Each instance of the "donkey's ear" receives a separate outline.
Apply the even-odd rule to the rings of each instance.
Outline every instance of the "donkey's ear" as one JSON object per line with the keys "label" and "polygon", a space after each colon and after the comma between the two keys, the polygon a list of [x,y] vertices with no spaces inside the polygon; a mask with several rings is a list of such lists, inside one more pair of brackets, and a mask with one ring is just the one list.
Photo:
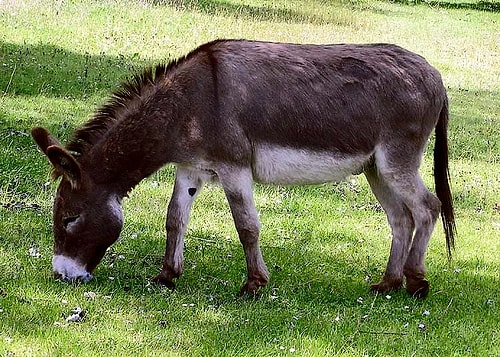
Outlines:
{"label": "donkey's ear", "polygon": [[47,147],[46,154],[50,161],[54,167],[56,176],[62,175],[70,181],[72,187],[78,187],[82,176],[81,172],[81,168],[79,164],[73,156],[65,149],[58,145],[54,145]]}
{"label": "donkey's ear", "polygon": [[43,153],[47,155],[47,149],[51,146],[61,146],[56,138],[51,134],[44,128],[40,127],[36,127],[31,130],[31,134],[34,140]]}

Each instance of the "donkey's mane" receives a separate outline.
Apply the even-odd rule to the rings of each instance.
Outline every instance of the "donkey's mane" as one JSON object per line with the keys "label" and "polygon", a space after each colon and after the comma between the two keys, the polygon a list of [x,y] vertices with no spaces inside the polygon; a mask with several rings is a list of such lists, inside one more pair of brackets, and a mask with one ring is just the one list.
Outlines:
{"label": "donkey's mane", "polygon": [[143,72],[135,75],[129,81],[122,83],[120,87],[111,95],[109,100],[97,110],[92,119],[74,132],[72,138],[65,147],[77,158],[90,150],[112,127],[144,100],[147,95],[170,71],[190,58],[201,52],[205,51],[210,52],[218,43],[230,41],[240,41],[238,40],[224,40],[218,39],[213,41],[206,43],[193,50],[185,56],[173,60],[166,64],[158,64],[155,68],[154,66],[146,68]]}
{"label": "donkey's mane", "polygon": [[148,94],[150,89],[155,87],[161,79],[165,77],[168,72],[180,62],[184,60],[184,58],[172,61],[167,64],[161,64],[147,68],[141,73],[135,75],[129,80],[121,85],[111,96],[107,103],[98,108],[92,119],[87,122],[80,128],[75,130],[71,139],[65,147],[75,156],[80,156],[89,150],[118,122],[133,108],[144,100],[144,96]]}

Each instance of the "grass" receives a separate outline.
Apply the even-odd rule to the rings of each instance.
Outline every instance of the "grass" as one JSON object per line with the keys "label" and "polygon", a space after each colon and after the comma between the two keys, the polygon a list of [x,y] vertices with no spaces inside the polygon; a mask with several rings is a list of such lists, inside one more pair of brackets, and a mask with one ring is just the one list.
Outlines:
{"label": "grass", "polygon": [[[498,2],[465,0],[431,1],[285,1],[236,0],[92,1],[0,0],[0,355],[65,355],[267,356],[286,355],[317,356],[454,356],[492,356],[500,354],[499,310],[500,238],[500,63]],[[459,232],[453,263],[447,263],[442,228],[437,227],[429,248],[427,262],[432,294],[424,301],[416,301],[401,291],[385,296],[370,294],[368,284],[379,279],[385,267],[390,241],[388,224],[362,176],[340,184],[309,187],[256,186],[256,201],[262,218],[262,248],[272,279],[258,299],[237,299],[235,295],[245,278],[244,259],[221,188],[207,186],[195,204],[186,240],[186,268],[174,293],[149,283],[160,268],[164,249],[164,212],[172,188],[173,168],[166,167],[137,187],[124,205],[126,220],[122,238],[111,248],[88,285],[70,286],[51,278],[51,207],[56,183],[50,182],[48,165],[27,134],[32,126],[44,125],[64,141],[103,102],[110,91],[139,67],[179,57],[203,42],[222,37],[310,43],[367,42],[393,42],[422,54],[441,71],[450,95],[451,172]],[[66,323],[65,318],[76,305],[88,311],[83,323]],[[431,154],[426,154],[422,168],[425,181],[432,187]],[[91,290],[95,298],[84,295]]]}

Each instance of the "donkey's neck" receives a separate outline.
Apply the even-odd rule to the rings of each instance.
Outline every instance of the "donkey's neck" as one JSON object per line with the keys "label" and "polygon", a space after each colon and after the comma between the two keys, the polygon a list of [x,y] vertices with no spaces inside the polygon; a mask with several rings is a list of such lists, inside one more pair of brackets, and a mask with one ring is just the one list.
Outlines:
{"label": "donkey's neck", "polygon": [[91,171],[97,182],[112,186],[119,194],[124,195],[134,187],[143,179],[150,175],[169,162],[177,161],[173,148],[176,129],[175,111],[170,103],[165,103],[167,97],[163,96],[162,100],[154,98],[143,103],[124,115],[123,119],[119,120],[83,158],[86,167]]}
{"label": "donkey's neck", "polygon": [[135,78],[134,82],[124,86],[123,90],[115,95],[110,105],[105,106],[91,122],[76,135],[76,140],[71,144],[69,149],[81,153],[81,162],[85,169],[89,170],[96,181],[115,189],[118,194],[124,195],[134,187],[144,178],[150,175],[166,164],[171,162],[178,163],[184,162],[188,157],[190,149],[196,147],[188,133],[193,130],[192,126],[196,119],[206,114],[205,105],[197,106],[200,87],[213,94],[213,79],[209,76],[197,75],[202,71],[210,73],[207,62],[197,57],[189,57],[166,67],[157,66],[154,76],[150,70]]}

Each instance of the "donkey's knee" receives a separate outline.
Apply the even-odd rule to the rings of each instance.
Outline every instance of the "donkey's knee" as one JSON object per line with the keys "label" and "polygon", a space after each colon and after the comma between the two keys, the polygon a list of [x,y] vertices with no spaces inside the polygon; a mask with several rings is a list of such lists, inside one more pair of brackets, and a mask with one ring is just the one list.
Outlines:
{"label": "donkey's knee", "polygon": [[413,208],[412,212],[416,225],[416,230],[421,226],[425,226],[434,225],[440,213],[441,207],[441,203],[439,199],[433,194],[427,190],[425,194],[419,203]]}
{"label": "donkey's knee", "polygon": [[435,223],[440,213],[441,209],[441,203],[439,199],[433,194],[429,192],[425,199],[425,204],[427,208],[433,224]]}
{"label": "donkey's knee", "polygon": [[259,244],[258,243],[260,232],[260,224],[257,220],[253,222],[247,222],[243,224],[238,224],[237,230],[241,244],[245,247],[255,244]]}

